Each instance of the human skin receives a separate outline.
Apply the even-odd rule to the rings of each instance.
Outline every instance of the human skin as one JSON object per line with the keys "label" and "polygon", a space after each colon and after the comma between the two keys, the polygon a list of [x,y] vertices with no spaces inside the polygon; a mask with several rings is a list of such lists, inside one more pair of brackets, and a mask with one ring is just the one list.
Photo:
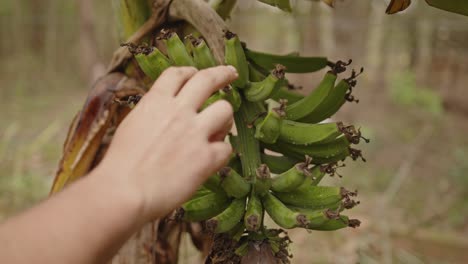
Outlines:
{"label": "human skin", "polygon": [[223,141],[233,124],[233,110],[227,101],[219,101],[198,112],[204,101],[213,93],[235,80],[239,76],[232,66],[220,66],[199,71],[191,67],[170,68],[163,73],[153,86],[118,128],[106,156],[97,168],[82,179],[34,207],[0,224],[0,263],[106,263],[112,257],[131,235],[149,221],[163,217],[186,201],[209,176],[225,165],[232,151],[231,146]]}

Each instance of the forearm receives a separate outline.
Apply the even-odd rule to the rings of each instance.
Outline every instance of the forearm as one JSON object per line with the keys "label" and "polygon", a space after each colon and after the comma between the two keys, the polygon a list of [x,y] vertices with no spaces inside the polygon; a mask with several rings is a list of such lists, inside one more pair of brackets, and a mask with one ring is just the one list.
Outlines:
{"label": "forearm", "polygon": [[135,194],[128,193],[126,188],[114,188],[120,184],[107,184],[104,179],[112,179],[112,177],[99,177],[99,175],[91,175],[80,181],[35,207],[11,219],[0,226],[0,263],[103,263],[110,258],[142,223],[140,216],[141,206],[138,197],[131,197]]}

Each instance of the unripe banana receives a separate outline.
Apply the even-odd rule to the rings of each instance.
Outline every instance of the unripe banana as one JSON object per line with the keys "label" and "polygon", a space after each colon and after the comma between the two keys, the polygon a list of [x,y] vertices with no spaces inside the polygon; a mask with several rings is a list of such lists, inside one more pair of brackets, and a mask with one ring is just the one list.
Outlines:
{"label": "unripe banana", "polygon": [[330,71],[326,73],[323,79],[315,90],[301,100],[287,106],[285,110],[287,119],[292,120],[298,120],[306,116],[315,111],[316,108],[326,99],[330,92],[333,88],[337,77],[336,73]]}
{"label": "unripe banana", "polygon": [[280,135],[281,123],[284,122],[280,112],[274,109],[272,109],[267,113],[266,117],[261,120],[255,127],[256,128],[255,133],[255,138],[256,138],[263,142],[271,144],[275,143]]}
{"label": "unripe banana", "polygon": [[228,231],[234,228],[241,220],[244,214],[245,210],[246,201],[245,197],[240,199],[234,199],[228,207],[222,212],[216,216],[206,221],[206,226],[209,231],[215,233],[223,233]]}
{"label": "unripe banana", "polygon": [[[308,150],[304,150],[303,148],[296,149],[297,146],[280,142],[279,141],[275,144],[263,144],[262,147],[274,152],[282,154],[287,157],[293,159],[299,160],[303,160],[305,155],[308,155],[304,152],[311,153],[311,146],[307,146]],[[334,154],[326,155],[326,157],[314,155],[310,156],[313,158],[311,163],[316,165],[327,164],[345,160],[346,158],[350,156],[351,152],[349,147],[342,150],[341,152],[335,153],[337,151],[333,151]],[[323,145],[317,145],[318,147],[323,149]],[[326,143],[325,146],[331,143]]]}
{"label": "unripe banana", "polygon": [[213,67],[217,65],[216,61],[213,54],[210,49],[202,37],[197,39],[192,39],[193,48],[192,50],[195,64],[198,69],[203,69]]}
{"label": "unripe banana", "polygon": [[249,72],[248,63],[241,43],[237,35],[229,31],[225,32],[225,61],[226,65],[230,65],[234,66],[237,70],[239,77],[232,84],[236,87],[241,88],[241,89],[246,87],[249,81]]}
{"label": "unripe banana", "polygon": [[278,89],[276,93],[274,93],[271,95],[271,99],[278,101],[282,99],[287,100],[288,104],[292,104],[303,99],[305,97],[304,96],[296,92],[292,91],[288,89],[288,85],[284,85]]}
{"label": "unripe banana", "polygon": [[249,60],[253,62],[256,65],[269,71],[275,68],[276,64],[280,64],[286,66],[286,72],[293,73],[303,73],[314,72],[322,69],[326,67],[330,62],[324,57],[301,57],[294,55],[278,55],[265,53],[246,49],[245,53]]}
{"label": "unripe banana", "polygon": [[234,113],[235,111],[236,113],[239,109],[242,103],[242,99],[240,94],[236,87],[230,86],[228,86],[222,89],[222,90],[226,95],[226,100],[232,105]]}
{"label": "unripe banana", "polygon": [[204,182],[203,187],[213,192],[222,192],[223,190],[221,187],[221,177],[217,174],[215,174],[210,177]]}
{"label": "unripe banana", "polygon": [[305,162],[299,163],[294,166],[289,170],[277,176],[272,179],[272,184],[271,189],[275,192],[289,192],[294,190],[301,186],[306,178],[312,175],[309,168],[311,160],[308,156]]}
{"label": "unripe banana", "polygon": [[281,125],[281,128],[279,138],[281,141],[296,145],[324,144],[334,140],[339,136],[343,134],[340,128],[342,127],[342,123],[330,123],[310,124],[297,122],[288,120],[284,120]]}
{"label": "unripe banana", "polygon": [[221,185],[224,190],[230,197],[241,198],[246,196],[250,192],[251,188],[251,184],[244,178],[235,171],[229,167],[225,167],[219,171],[219,175],[221,179]]}
{"label": "unripe banana", "polygon": [[353,219],[350,220],[347,216],[342,215],[332,210],[328,209],[324,211],[322,210],[314,211],[301,209],[296,211],[304,214],[308,221],[307,229],[321,231],[332,231],[340,229],[347,227],[351,227],[355,228],[355,227],[359,226],[360,222],[359,220]]}
{"label": "unripe banana", "polygon": [[325,170],[321,167],[325,165],[317,165],[310,169],[310,176],[306,178],[302,184],[296,189],[299,191],[307,189],[310,186],[317,186],[326,174]]}
{"label": "unripe banana", "polygon": [[260,69],[251,64],[249,64],[249,78],[251,82],[259,82],[265,79],[267,74],[268,74],[268,72],[267,70],[265,75],[264,73],[264,69]]}
{"label": "unripe banana", "polygon": [[[283,153],[295,158],[299,158],[303,157],[307,155],[315,159],[318,158],[328,158],[333,157],[346,151],[349,153],[349,149],[350,143],[346,137],[342,136],[330,142],[322,144],[315,144],[312,146],[294,145],[279,141],[274,144],[265,144],[265,147],[274,151],[278,151],[281,153]],[[313,163],[316,164],[314,160],[313,159]]]}
{"label": "unripe banana", "polygon": [[305,215],[291,210],[272,194],[268,192],[262,198],[263,205],[265,209],[275,223],[284,228],[289,229],[297,227],[306,227],[308,223],[307,219]]}
{"label": "unripe banana", "polygon": [[212,191],[202,186],[195,192],[195,193],[191,198],[191,199],[195,199],[209,194],[213,193]]}
{"label": "unripe banana", "polygon": [[231,86],[227,86],[222,89],[216,92],[209,97],[204,103],[201,108],[201,110],[205,109],[206,108],[217,101],[221,100],[225,100],[229,102],[233,108],[235,112],[239,110],[242,100],[241,96],[237,90],[237,89]]}
{"label": "unripe banana", "polygon": [[187,221],[202,221],[208,219],[217,215],[223,211],[228,205],[228,199],[226,195],[221,193],[211,193],[195,199],[193,199],[183,204],[181,208],[177,212],[178,216]]}
{"label": "unripe banana", "polygon": [[251,82],[245,89],[244,95],[247,100],[253,102],[257,102],[266,100],[272,93],[276,93],[279,88],[281,87],[284,82],[284,66],[278,64],[273,71],[265,78],[261,81],[257,82]]}
{"label": "unripe banana", "polygon": [[355,79],[364,71],[361,69],[360,73],[353,72],[351,77],[346,79],[341,80],[331,91],[325,100],[323,100],[317,108],[306,116],[305,116],[298,121],[309,123],[318,123],[334,115],[343,105],[347,101],[355,101],[357,102],[351,94],[352,93],[352,89],[357,83]]}
{"label": "unripe banana", "polygon": [[170,60],[155,47],[150,47],[142,46],[138,47],[134,45],[130,44],[123,44],[128,47],[130,51],[135,54],[134,56],[142,71],[152,80],[156,80],[164,70],[171,66]]}
{"label": "unripe banana", "polygon": [[220,90],[211,95],[204,103],[201,108],[201,110],[203,110],[212,104],[220,100],[225,100],[227,99],[227,95],[221,90]]}
{"label": "unripe banana", "polygon": [[260,167],[257,168],[256,173],[256,178],[254,186],[255,193],[260,196],[264,195],[268,192],[271,187],[272,182],[271,179],[271,174],[269,168],[265,164],[261,164]]}
{"label": "unripe banana", "polygon": [[350,219],[346,216],[345,215],[341,215],[336,219],[330,219],[320,226],[310,228],[311,230],[326,231],[333,231],[348,227],[350,227],[354,228],[359,227],[360,223],[360,221],[356,219]]}
{"label": "unripe banana", "polygon": [[225,233],[235,241],[240,241],[245,231],[245,227],[243,221],[240,221],[236,226],[227,232]]}
{"label": "unripe banana", "polygon": [[161,30],[162,34],[161,37],[164,41],[166,45],[167,51],[169,57],[173,62],[175,66],[191,66],[195,67],[195,63],[187,50],[184,44],[179,37],[175,32],[171,31]]}
{"label": "unripe banana", "polygon": [[245,215],[244,216],[244,224],[247,230],[250,231],[258,231],[262,226],[263,216],[263,212],[264,212],[262,204],[259,198],[259,197],[254,194],[252,194],[249,198]]}
{"label": "unripe banana", "polygon": [[323,209],[331,208],[335,206],[340,203],[345,198],[349,196],[352,193],[341,187],[321,186],[310,186],[306,189],[295,190],[291,192],[275,193],[275,196],[283,202],[283,203],[303,208],[314,209],[318,210]]}
{"label": "unripe banana", "polygon": [[298,159],[294,159],[284,156],[275,156],[262,153],[261,156],[262,162],[267,165],[272,173],[276,174],[280,174],[288,170],[296,164],[298,163]]}

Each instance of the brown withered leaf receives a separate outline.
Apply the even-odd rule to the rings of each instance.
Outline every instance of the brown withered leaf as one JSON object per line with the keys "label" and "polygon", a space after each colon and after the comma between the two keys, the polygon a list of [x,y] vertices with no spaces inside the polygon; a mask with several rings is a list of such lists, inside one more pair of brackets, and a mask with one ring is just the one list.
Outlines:
{"label": "brown withered leaf", "polygon": [[121,98],[127,96],[140,94],[145,91],[141,90],[134,79],[130,79],[121,73],[110,73],[97,81],[89,95],[82,110],[75,117],[71,125],[66,139],[64,145],[63,155],[51,190],[51,194],[58,192],[68,184],[74,181],[89,172],[95,162],[97,153],[102,153],[101,149],[104,137],[108,134],[109,130],[116,129],[112,127],[119,124],[126,112],[118,109],[123,107],[114,102],[116,98]]}
{"label": "brown withered leaf", "polygon": [[411,0],[391,0],[386,10],[386,13],[389,14],[394,14],[403,11],[408,8],[411,3]]}
{"label": "brown withered leaf", "polygon": [[329,6],[332,7],[334,7],[335,3],[335,0],[322,0],[322,2],[323,2]]}

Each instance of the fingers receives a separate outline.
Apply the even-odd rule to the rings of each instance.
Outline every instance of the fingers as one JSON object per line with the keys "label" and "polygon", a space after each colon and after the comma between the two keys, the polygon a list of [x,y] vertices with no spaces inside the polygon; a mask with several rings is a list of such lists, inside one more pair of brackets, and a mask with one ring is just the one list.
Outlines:
{"label": "fingers", "polygon": [[233,118],[233,111],[232,107],[226,100],[221,100],[214,103],[197,115],[198,122],[200,126],[202,131],[206,132],[209,138],[216,134],[220,132],[222,133],[230,129],[230,126],[232,126]]}
{"label": "fingers", "polygon": [[233,125],[233,120],[229,121],[231,122],[226,123],[224,127],[219,131],[214,134],[210,135],[209,140],[209,142],[224,141],[227,135],[231,130]]}
{"label": "fingers", "polygon": [[212,156],[213,158],[211,163],[213,171],[214,172],[219,170],[226,165],[232,152],[233,151],[231,146],[229,143],[221,142],[215,142],[210,144],[210,147],[213,154]]}
{"label": "fingers", "polygon": [[188,105],[196,109],[199,109],[203,103],[214,92],[224,87],[236,79],[238,76],[237,72],[234,67],[230,66],[219,66],[210,68],[200,71],[191,78],[184,86],[177,96],[177,99],[181,101],[182,104]]}
{"label": "fingers", "polygon": [[175,96],[188,80],[197,73],[197,69],[193,67],[171,67],[166,69],[156,81],[153,86],[149,93],[158,94],[163,94],[171,96]]}

